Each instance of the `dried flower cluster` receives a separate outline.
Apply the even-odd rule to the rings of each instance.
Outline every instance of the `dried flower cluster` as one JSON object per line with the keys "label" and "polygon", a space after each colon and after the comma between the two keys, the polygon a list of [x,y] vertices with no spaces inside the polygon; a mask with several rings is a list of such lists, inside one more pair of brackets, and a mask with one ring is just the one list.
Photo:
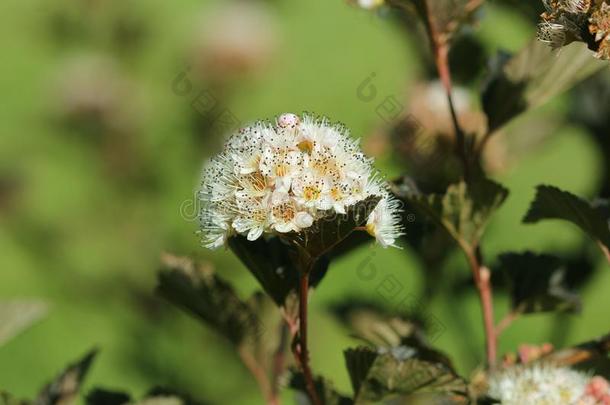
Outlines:
{"label": "dried flower cluster", "polygon": [[401,235],[399,202],[387,192],[387,186],[372,165],[372,161],[361,152],[358,141],[351,139],[345,127],[330,124],[326,119],[316,119],[308,115],[282,114],[275,123],[259,122],[242,129],[227,140],[222,152],[210,161],[204,171],[200,196],[202,207],[200,213],[201,231],[204,245],[209,248],[221,247],[230,236],[236,233],[247,236],[248,240],[256,240],[264,234],[282,234],[292,232],[299,232],[312,226],[316,220],[334,213],[345,214],[346,208],[374,195],[382,198],[368,219],[366,229],[384,247],[394,245],[395,239]]}
{"label": "dried flower cluster", "polygon": [[610,388],[607,381],[601,377],[592,377],[588,374],[565,367],[558,367],[546,364],[537,364],[529,366],[517,366],[509,368],[493,376],[490,380],[489,396],[499,400],[502,405],[556,405],[560,404],[573,405],[602,405],[610,404]]}
{"label": "dried flower cluster", "polygon": [[549,44],[554,48],[558,48],[575,41],[587,42],[588,47],[594,51],[596,58],[610,60],[610,2],[606,0],[543,0],[547,11],[541,15],[543,21],[539,25],[538,36],[540,40]]}

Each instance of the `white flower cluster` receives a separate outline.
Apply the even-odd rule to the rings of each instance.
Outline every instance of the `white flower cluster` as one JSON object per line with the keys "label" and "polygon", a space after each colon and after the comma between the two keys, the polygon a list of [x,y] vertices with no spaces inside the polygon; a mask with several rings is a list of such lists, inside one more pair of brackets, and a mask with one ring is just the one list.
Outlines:
{"label": "white flower cluster", "polygon": [[610,0],[543,0],[546,11],[541,15],[542,20],[538,28],[538,38],[554,48],[559,48],[575,41],[581,41],[587,43],[589,49],[593,50],[598,59],[610,60]]}
{"label": "white flower cluster", "polygon": [[604,403],[604,396],[592,391],[591,387],[596,380],[591,375],[565,367],[559,367],[547,364],[537,364],[528,366],[515,366],[493,375],[490,379],[489,395],[493,398],[499,400],[502,405],[594,405]]}
{"label": "white flower cluster", "polygon": [[394,245],[395,239],[402,235],[399,202],[390,195],[386,184],[372,166],[372,160],[364,156],[359,147],[358,141],[351,139],[344,127],[330,124],[326,119],[316,119],[308,115],[301,117],[288,113],[278,117],[276,123],[258,122],[241,130],[228,139],[223,150],[208,163],[204,171],[200,196],[201,206],[200,215],[201,231],[204,245],[210,249],[224,245],[228,237],[236,233],[247,236],[247,240],[256,240],[264,234],[299,232],[310,227],[318,219],[329,214],[345,214],[347,208],[374,195],[382,198],[367,220],[366,229],[384,247]]}

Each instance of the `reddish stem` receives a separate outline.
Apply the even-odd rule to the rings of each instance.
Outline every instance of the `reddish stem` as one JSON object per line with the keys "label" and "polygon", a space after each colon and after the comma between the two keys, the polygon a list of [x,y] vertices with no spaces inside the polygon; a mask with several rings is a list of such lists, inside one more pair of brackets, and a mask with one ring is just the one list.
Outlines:
{"label": "reddish stem", "polygon": [[302,273],[300,277],[299,304],[299,346],[298,355],[301,365],[308,393],[313,404],[317,405],[321,405],[321,404],[316,391],[313,376],[309,364],[309,357],[307,337],[307,314],[309,274],[309,271]]}
{"label": "reddish stem", "polygon": [[279,405],[277,398],[272,393],[269,381],[265,371],[259,364],[253,356],[244,348],[240,348],[238,351],[240,357],[242,361],[251,373],[257,382],[263,396],[268,404],[273,405]]}
{"label": "reddish stem", "polygon": [[497,355],[497,337],[494,326],[493,304],[492,291],[490,281],[490,271],[485,267],[481,267],[478,287],[480,299],[482,307],[486,338],[486,346],[487,360],[488,364],[491,369],[495,368],[496,357]]}
{"label": "reddish stem", "polygon": [[[486,341],[486,353],[487,363],[490,369],[494,369],[496,364],[497,350],[497,338],[494,325],[493,302],[492,290],[490,280],[490,270],[481,265],[480,253],[475,253],[464,247],[463,248],[472,271],[481,304]],[[479,252],[479,248],[475,251]]]}
{"label": "reddish stem", "polygon": [[519,311],[510,311],[496,326],[495,331],[496,337],[498,337],[519,317],[520,313]]}

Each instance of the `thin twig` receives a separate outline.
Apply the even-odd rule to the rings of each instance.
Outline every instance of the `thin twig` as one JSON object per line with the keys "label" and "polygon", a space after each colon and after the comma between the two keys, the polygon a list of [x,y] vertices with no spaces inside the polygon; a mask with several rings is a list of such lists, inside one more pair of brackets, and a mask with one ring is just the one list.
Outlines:
{"label": "thin twig", "polygon": [[448,46],[444,45],[435,46],[435,59],[438,72],[442,83],[445,90],[456,138],[456,147],[457,153],[463,164],[464,178],[467,182],[470,177],[470,165],[466,150],[466,146],[465,135],[459,123],[453,100],[452,91],[452,83],[448,60]]}
{"label": "thin twig", "polygon": [[272,405],[276,405],[279,403],[274,400],[270,384],[268,377],[265,371],[259,364],[249,351],[248,353],[247,348],[241,346],[238,351],[240,357],[244,365],[246,366],[257,382],[263,396],[266,400],[268,404]]}
{"label": "thin twig", "polygon": [[520,312],[518,311],[513,311],[515,310],[511,311],[497,324],[495,328],[495,332],[496,338],[497,338],[520,316]]}
{"label": "thin twig", "polygon": [[471,268],[481,304],[486,341],[486,355],[487,363],[490,369],[494,369],[496,365],[497,349],[497,337],[495,331],[493,309],[493,298],[490,280],[490,270],[481,264],[481,258],[480,249],[477,248],[475,253],[464,247],[463,248],[469,264]]}

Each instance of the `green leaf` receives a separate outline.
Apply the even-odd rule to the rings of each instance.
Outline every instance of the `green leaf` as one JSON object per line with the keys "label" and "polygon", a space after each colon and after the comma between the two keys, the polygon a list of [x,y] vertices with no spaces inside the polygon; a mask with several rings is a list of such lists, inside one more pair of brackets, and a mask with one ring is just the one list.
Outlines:
{"label": "green leaf", "polygon": [[541,220],[548,219],[561,219],[572,223],[578,227],[596,241],[610,261],[610,215],[599,207],[588,202],[568,192],[552,186],[541,185],[537,187],[536,196],[523,220],[524,223],[535,223]]}
{"label": "green leaf", "polygon": [[444,362],[434,360],[434,356],[424,355],[416,349],[406,346],[400,346],[389,349],[381,348],[376,351],[370,348],[362,347],[345,350],[346,364],[354,390],[356,403],[371,402],[378,402],[391,397],[403,397],[415,395],[433,395],[446,400],[450,399],[454,403],[467,403],[468,390],[466,382],[456,374],[452,368]]}
{"label": "green leaf", "polygon": [[549,255],[540,255],[529,252],[523,253],[509,253],[501,255],[499,269],[504,273],[509,285],[513,311],[525,314],[539,312],[559,311],[572,312],[580,311],[581,305],[579,297],[568,290],[564,282],[565,270],[559,258]]}
{"label": "green leaf", "polygon": [[70,365],[57,377],[42,390],[35,401],[35,405],[69,405],[75,403],[81,386],[89,370],[98,351],[97,349],[93,349],[75,363]]}
{"label": "green leaf", "polygon": [[48,313],[48,307],[43,301],[26,300],[0,301],[0,347],[11,339],[43,318]]}
{"label": "green leaf", "polygon": [[419,302],[408,302],[407,305],[416,304],[407,311],[415,310],[414,313],[405,314],[387,310],[374,301],[369,301],[358,298],[352,298],[330,307],[330,311],[341,323],[352,331],[354,336],[375,347],[394,347],[403,344],[420,347],[425,346],[424,337],[428,328],[433,334],[441,331],[445,328],[438,320],[425,314],[420,314]]}
{"label": "green leaf", "polygon": [[411,188],[398,185],[395,189],[395,194],[413,204],[416,209],[443,227],[458,243],[462,248],[470,250],[477,246],[493,213],[502,205],[508,195],[508,190],[500,185],[488,179],[479,179],[469,184],[462,182],[450,185],[444,194],[431,194],[425,195]]}
{"label": "green leaf", "polygon": [[492,71],[482,92],[482,103],[484,111],[488,119],[488,132],[492,133],[518,115],[530,109],[540,106],[555,96],[567,90],[580,81],[608,65],[604,62],[592,57],[590,52],[583,43],[576,42],[569,45],[556,52],[539,40],[534,40],[512,58],[505,58],[505,63],[499,63],[496,69]]}
{"label": "green leaf", "polygon": [[[315,388],[322,405],[351,405],[354,403],[352,399],[337,392],[334,388],[332,382],[319,376],[314,377],[314,382]],[[288,387],[301,393],[307,399],[307,403],[309,403],[305,380],[303,374],[300,372],[293,371],[291,373]]]}
{"label": "green leaf", "polygon": [[171,303],[195,316],[206,323],[229,340],[236,346],[261,333],[261,327],[256,314],[252,311],[251,307],[240,299],[229,284],[216,275],[210,266],[196,264],[190,259],[167,255],[164,259],[165,264],[169,269],[160,272],[156,292]]}

